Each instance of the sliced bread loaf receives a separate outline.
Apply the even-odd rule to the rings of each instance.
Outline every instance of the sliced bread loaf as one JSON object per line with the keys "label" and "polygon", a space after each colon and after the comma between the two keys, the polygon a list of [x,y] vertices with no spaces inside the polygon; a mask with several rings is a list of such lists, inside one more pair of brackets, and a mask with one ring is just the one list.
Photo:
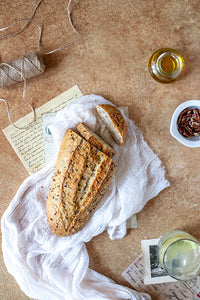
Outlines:
{"label": "sliced bread loaf", "polygon": [[118,145],[123,145],[127,136],[128,132],[127,125],[119,109],[112,105],[104,104],[100,105],[99,104],[96,108],[98,114],[107,128],[110,132],[113,138]]}
{"label": "sliced bread loaf", "polygon": [[109,145],[99,136],[90,129],[85,125],[83,123],[79,123],[76,127],[81,136],[87,140],[88,142],[99,150],[106,154],[107,156],[112,157],[116,154],[115,150]]}
{"label": "sliced bread loaf", "polygon": [[91,216],[105,191],[111,181],[115,171],[116,165],[114,161],[106,155],[97,149],[76,133],[70,129],[66,133],[62,142],[57,158],[47,201],[47,216],[50,228],[57,236],[66,236],[74,234],[84,227]]}

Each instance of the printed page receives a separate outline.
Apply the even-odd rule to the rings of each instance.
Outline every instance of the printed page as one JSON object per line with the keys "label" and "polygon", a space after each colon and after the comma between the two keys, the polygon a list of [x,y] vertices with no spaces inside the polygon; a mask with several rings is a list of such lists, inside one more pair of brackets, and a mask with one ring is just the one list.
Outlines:
{"label": "printed page", "polygon": [[[11,125],[2,130],[3,132],[18,156],[27,170],[29,174],[34,173],[41,169],[45,166],[45,154],[43,142],[42,118],[42,114],[49,113],[54,113],[65,108],[68,103],[83,95],[78,87],[79,86],[75,86],[60,95],[49,101],[37,109],[36,110],[36,121],[30,127],[26,129],[20,130]],[[32,121],[32,112],[14,123],[20,127],[26,126],[28,124]]]}
{"label": "printed page", "polygon": [[[200,299],[200,278],[199,276],[189,281],[177,281],[173,279],[174,278],[169,279],[167,274],[163,276],[160,272],[156,262],[156,264],[152,262],[153,268],[155,272],[152,273],[155,275],[148,275],[149,277],[147,281],[149,282],[148,284],[144,284],[144,279],[147,275],[151,273],[150,260],[151,262],[150,256],[152,256],[152,252],[148,250],[149,246],[156,246],[159,239],[154,239],[152,240],[148,240],[142,241],[143,254],[140,255],[136,260],[132,262],[122,274],[122,275],[130,284],[133,288],[139,292],[147,293],[151,295],[153,300],[168,300],[172,299],[185,300],[196,300]],[[160,280],[161,277],[165,277],[166,281]],[[149,260],[144,256],[149,255]],[[157,277],[159,283],[155,283]],[[151,284],[150,276],[152,280]],[[173,282],[167,282],[171,280]],[[149,271],[146,270],[149,269]]]}
{"label": "printed page", "polygon": [[142,250],[144,263],[144,283],[147,284],[170,282],[172,282],[176,280],[171,277],[170,277],[162,267],[159,260],[158,251],[158,245],[159,239],[151,239],[147,240],[142,240],[141,243]]}
{"label": "printed page", "polygon": [[154,284],[148,285],[146,285],[145,286],[143,276],[144,278],[143,265],[143,260],[142,253],[136,260],[131,263],[128,267],[122,274],[123,277],[130,283],[133,288],[139,292],[144,292],[154,296],[154,297],[159,295],[164,289],[166,287],[166,283],[153,285]]}

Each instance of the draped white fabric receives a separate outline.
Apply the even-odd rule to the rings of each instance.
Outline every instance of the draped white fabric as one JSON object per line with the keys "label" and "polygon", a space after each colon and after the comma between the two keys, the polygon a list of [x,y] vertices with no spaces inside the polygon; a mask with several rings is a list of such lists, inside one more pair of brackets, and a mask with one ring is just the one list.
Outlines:
{"label": "draped white fabric", "polygon": [[62,111],[57,114],[55,123],[50,127],[58,148],[67,129],[74,128],[79,122],[83,122],[99,134],[114,147],[117,152],[113,159],[118,163],[117,171],[99,206],[85,227],[75,235],[67,237],[57,237],[51,231],[48,225],[46,214],[46,201],[56,158],[52,158],[52,163],[36,173],[30,176],[23,182],[2,218],[1,222],[2,234],[2,246],[5,264],[9,272],[14,276],[24,293],[32,298],[45,300],[49,299],[53,300],[62,299],[76,300],[81,299],[87,300],[124,299],[151,299],[148,295],[139,293],[131,289],[117,284],[110,279],[88,268],[89,259],[85,244],[95,236],[107,230],[111,239],[123,238],[126,233],[126,220],[132,215],[142,210],[147,201],[156,196],[160,191],[169,186],[169,182],[165,179],[165,171],[159,159],[145,142],[141,133],[132,120],[125,117],[129,132],[125,144],[121,147],[115,144],[106,128],[99,119],[95,110],[96,105],[110,102],[98,95],[86,95],[72,102]]}

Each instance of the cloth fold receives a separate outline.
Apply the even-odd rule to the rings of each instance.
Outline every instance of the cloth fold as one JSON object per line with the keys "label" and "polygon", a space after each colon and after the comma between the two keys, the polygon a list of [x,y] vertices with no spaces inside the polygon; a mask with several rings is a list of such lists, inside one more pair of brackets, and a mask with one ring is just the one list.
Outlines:
{"label": "cloth fold", "polygon": [[5,264],[9,272],[14,276],[24,293],[32,298],[44,300],[49,299],[61,300],[65,299],[74,300],[85,299],[83,300],[128,299],[136,300],[150,299],[150,295],[139,293],[126,287],[117,284],[112,280],[88,268],[89,258],[85,244],[95,236],[107,229],[110,239],[122,238],[126,233],[126,220],[134,214],[142,210],[145,204],[162,190],[170,185],[165,176],[165,171],[159,159],[153,152],[144,140],[141,132],[130,119],[124,116],[128,126],[128,136],[124,145],[120,147],[114,143],[108,131],[98,118],[95,108],[98,104],[112,103],[100,96],[94,94],[81,97],[68,105],[64,110],[57,113],[55,122],[50,128],[58,148],[68,127],[74,129],[79,122],[83,122],[100,135],[117,150],[114,159],[118,164],[116,173],[100,204],[86,226],[78,233],[68,237],[57,237],[51,231],[48,224],[46,214],[46,201],[53,171],[56,157],[52,158],[52,162],[42,170],[30,176],[23,182],[2,218],[1,222],[2,236],[2,247]]}

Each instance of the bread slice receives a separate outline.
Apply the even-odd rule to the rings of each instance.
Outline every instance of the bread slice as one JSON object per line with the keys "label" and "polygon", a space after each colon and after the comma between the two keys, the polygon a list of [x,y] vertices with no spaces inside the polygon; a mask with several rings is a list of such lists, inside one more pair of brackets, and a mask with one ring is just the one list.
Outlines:
{"label": "bread slice", "polygon": [[126,123],[119,109],[112,105],[104,104],[100,105],[99,104],[96,108],[98,114],[110,132],[113,138],[118,145],[123,145],[126,139],[128,132],[127,124]]}
{"label": "bread slice", "polygon": [[76,133],[70,129],[66,133],[62,142],[57,158],[47,201],[47,216],[50,228],[57,236],[66,236],[74,234],[83,228],[91,216],[99,202],[107,187],[111,181],[115,171],[116,165],[114,161],[96,148]]}
{"label": "bread slice", "polygon": [[99,150],[106,154],[107,156],[112,157],[116,154],[115,150],[109,145],[100,137],[91,130],[85,125],[83,123],[79,123],[76,127],[81,136],[87,140],[88,142]]}

